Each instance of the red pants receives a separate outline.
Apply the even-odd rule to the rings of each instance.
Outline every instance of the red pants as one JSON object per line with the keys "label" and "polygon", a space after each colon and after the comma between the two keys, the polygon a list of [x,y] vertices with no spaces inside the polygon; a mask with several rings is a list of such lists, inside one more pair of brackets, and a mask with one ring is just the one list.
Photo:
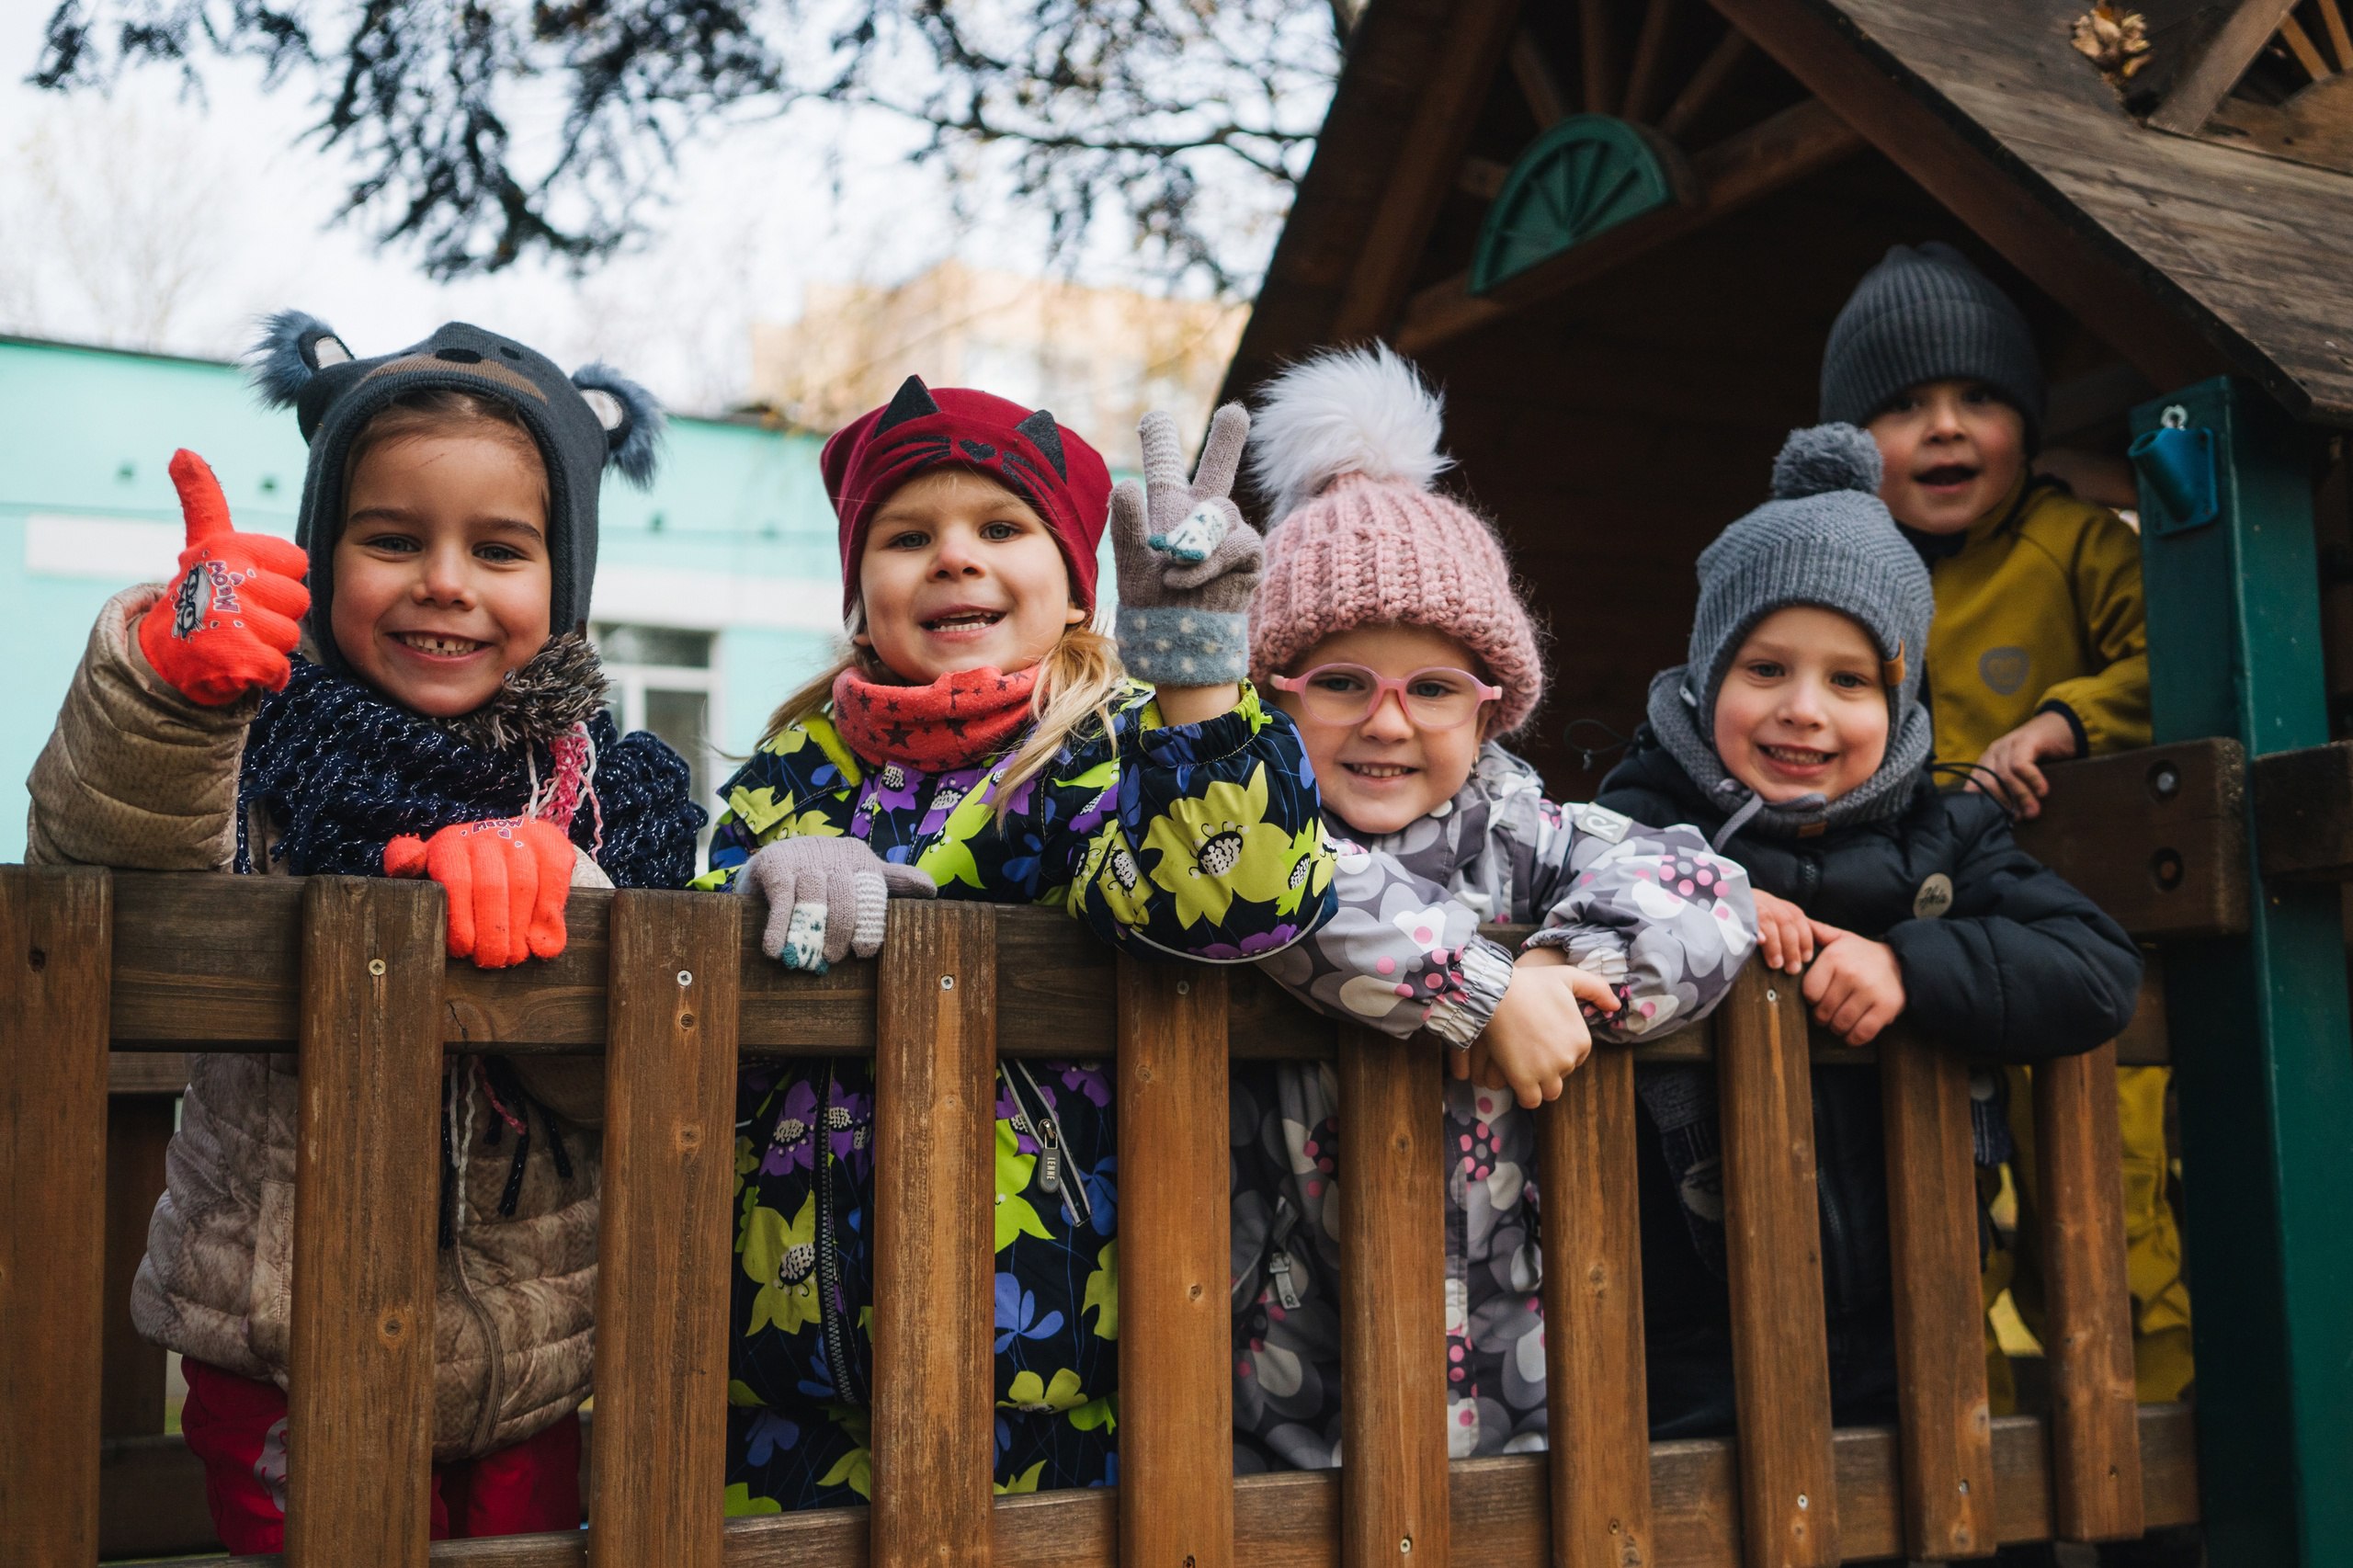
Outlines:
{"label": "red pants", "polygon": [[[188,1389],[182,1417],[183,1438],[204,1466],[208,1504],[223,1545],[233,1554],[275,1553],[283,1550],[287,1468],[285,1394],[273,1384],[250,1380],[191,1359],[182,1361]],[[474,1460],[432,1466],[430,1537],[437,1540],[577,1529],[581,1522],[579,1418],[571,1414],[528,1439]]]}

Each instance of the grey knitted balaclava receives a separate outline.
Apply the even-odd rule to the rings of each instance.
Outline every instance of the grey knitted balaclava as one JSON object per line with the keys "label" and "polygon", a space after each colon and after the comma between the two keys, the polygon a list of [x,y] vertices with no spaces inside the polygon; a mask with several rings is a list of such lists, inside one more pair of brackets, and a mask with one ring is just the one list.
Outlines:
{"label": "grey knitted balaclava", "polygon": [[1915,247],[1896,245],[1863,278],[1830,328],[1820,374],[1820,419],[1864,426],[1907,387],[1942,379],[1972,379],[1990,384],[2024,419],[2029,450],[2038,446],[2045,411],[2045,384],[2031,330],[2013,301],[1959,251],[1939,241]]}
{"label": "grey knitted balaclava", "polygon": [[601,475],[609,465],[642,487],[651,481],[663,419],[652,395],[607,367],[594,364],[568,378],[552,361],[520,344],[466,324],[448,323],[423,342],[379,358],[358,360],[326,324],[296,310],[271,316],[249,359],[256,386],[272,405],[293,407],[310,452],[295,540],[309,554],[312,607],[304,625],[325,665],[349,668],[332,634],[333,559],[345,512],[345,470],[352,443],[369,420],[404,396],[445,388],[496,398],[514,408],[540,452],[549,484],[548,531],[551,573],[551,628],[559,635],[585,622],[595,574]]}
{"label": "grey knitted balaclava", "polygon": [[[1722,838],[1751,820],[1767,830],[1791,835],[1900,812],[1930,753],[1930,722],[1919,698],[1934,600],[1928,573],[1877,495],[1882,464],[1871,437],[1850,424],[1831,424],[1792,432],[1775,462],[1771,500],[1729,526],[1698,558],[1699,594],[1686,665],[1662,672],[1651,687],[1647,716],[1664,745],[1699,783],[1736,816]],[[1743,640],[1768,615],[1792,606],[1813,606],[1845,614],[1866,629],[1890,672],[1888,752],[1871,778],[1839,799],[1764,806],[1727,773],[1712,744],[1713,711],[1722,679]]]}

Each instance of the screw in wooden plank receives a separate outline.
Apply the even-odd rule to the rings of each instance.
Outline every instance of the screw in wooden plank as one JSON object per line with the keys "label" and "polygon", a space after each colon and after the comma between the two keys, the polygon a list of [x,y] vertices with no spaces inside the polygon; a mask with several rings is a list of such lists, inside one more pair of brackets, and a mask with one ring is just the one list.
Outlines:
{"label": "screw in wooden plank", "polygon": [[676,979],[677,984],[682,987],[690,986],[693,981],[692,971],[683,969],[677,972]]}
{"label": "screw in wooden plank", "polygon": [[369,960],[368,967],[370,975],[376,977],[382,977],[387,971],[387,967],[385,961],[380,958]]}
{"label": "screw in wooden plank", "polygon": [[939,981],[940,989],[944,991],[952,991],[955,983],[954,977],[950,975],[942,975]]}

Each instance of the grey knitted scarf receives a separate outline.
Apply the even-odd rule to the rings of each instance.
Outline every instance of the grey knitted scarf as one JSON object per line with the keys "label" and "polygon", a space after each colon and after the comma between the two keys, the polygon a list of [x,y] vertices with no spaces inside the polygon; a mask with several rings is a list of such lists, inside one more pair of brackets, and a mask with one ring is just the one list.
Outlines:
{"label": "grey knitted scarf", "polygon": [[1697,784],[1727,812],[1727,821],[1714,836],[1718,850],[1736,833],[1749,826],[1772,836],[1787,837],[1892,817],[1903,812],[1932,752],[1930,716],[1916,700],[1905,705],[1900,727],[1878,769],[1859,787],[1826,803],[1814,796],[1779,805],[1768,803],[1727,771],[1711,742],[1698,728],[1694,699],[1686,693],[1687,666],[1676,666],[1655,676],[1648,692],[1647,719],[1662,745]]}

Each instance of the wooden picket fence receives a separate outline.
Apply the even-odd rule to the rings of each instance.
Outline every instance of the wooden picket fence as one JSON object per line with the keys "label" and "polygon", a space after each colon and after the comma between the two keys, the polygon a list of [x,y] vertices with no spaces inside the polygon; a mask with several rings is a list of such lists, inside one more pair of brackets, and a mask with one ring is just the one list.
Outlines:
{"label": "wooden picket fence", "polygon": [[[676,892],[575,893],[563,958],[493,974],[443,960],[441,892],[428,884],[345,879],[242,879],[0,868],[0,1538],[10,1563],[83,1568],[100,1558],[103,1517],[149,1501],[115,1485],[102,1511],[102,1402],[119,1399],[135,1350],[108,1282],[109,1052],[292,1051],[301,1072],[286,1561],[301,1568],[462,1562],[513,1568],[851,1564],[1400,1565],[1553,1563],[1561,1568],[1799,1568],[1881,1556],[1950,1561],[2018,1540],[2122,1538],[2199,1514],[2189,1412],[2133,1404],[2112,1069],[2167,1054],[2154,983],[2125,1040],[2036,1073],[2051,1414],[1990,1419],[1982,1346],[1967,1066],[1900,1032],[1860,1052],[1810,1031],[1795,983],[1752,966],[1711,1021],[1636,1049],[1602,1048],[1540,1119],[1552,1447],[1548,1455],[1447,1460],[1438,1052],[1313,1016],[1253,971],[1117,960],[1062,915],[950,902],[898,905],[882,958],[811,978],[763,960],[738,899]],[[608,1077],[588,1530],[429,1547],[426,1538],[439,1071],[444,1051],[606,1053]],[[871,1052],[878,1058],[872,1507],[722,1522],[734,1069],[740,1055]],[[999,1500],[992,1495],[992,1120],[999,1055],[1114,1058],[1122,1165],[1120,1486]],[[1239,1058],[1335,1059],[1345,1117],[1344,1470],[1232,1478],[1227,1062]],[[1648,1442],[1635,1173],[1635,1069],[1643,1062],[1713,1060],[1722,1090],[1738,1438]],[[1808,1066],[1877,1061],[1883,1085],[1903,1402],[1894,1429],[1833,1430],[1820,1285]],[[2152,875],[2144,843],[2116,893],[2165,935],[2211,929],[2228,853],[2197,813],[2228,780],[2122,832],[2159,837],[2178,875]],[[2171,789],[2237,764],[2212,744],[2177,751]]]}

